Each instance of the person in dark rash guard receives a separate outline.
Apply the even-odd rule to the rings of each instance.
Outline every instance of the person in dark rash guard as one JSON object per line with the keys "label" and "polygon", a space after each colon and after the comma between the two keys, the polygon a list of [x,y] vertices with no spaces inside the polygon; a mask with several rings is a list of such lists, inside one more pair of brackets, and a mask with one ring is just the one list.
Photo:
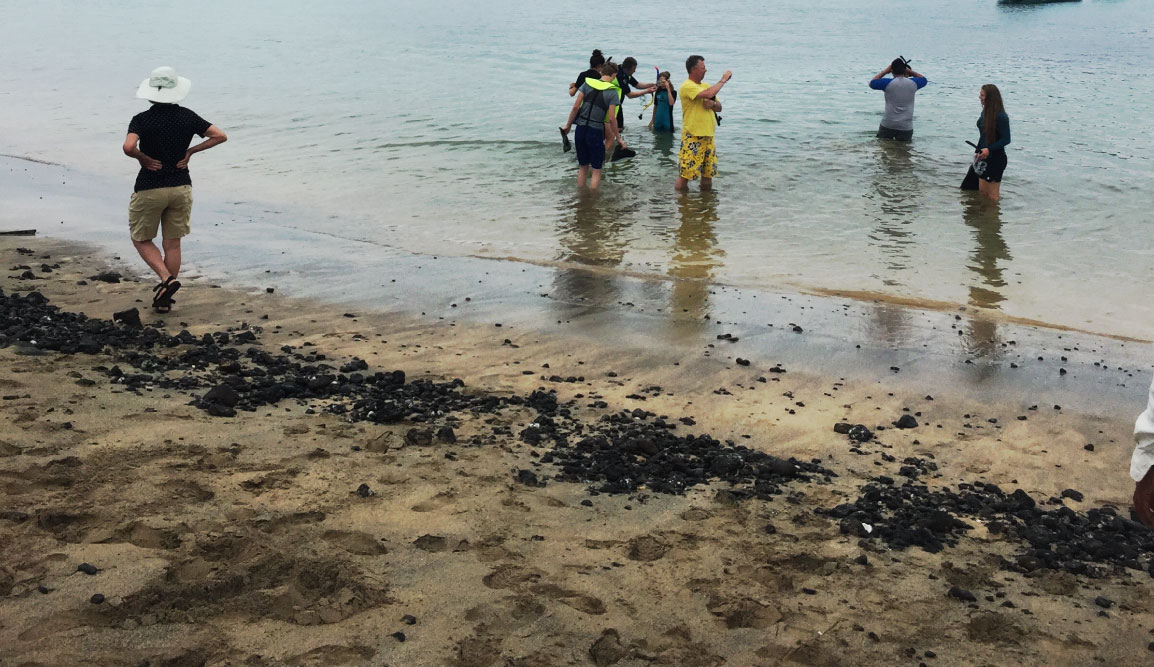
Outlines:
{"label": "person in dark rash guard", "polygon": [[978,96],[984,110],[976,123],[979,131],[978,151],[975,155],[974,170],[978,177],[979,193],[994,201],[998,201],[1000,197],[1000,184],[1008,161],[1005,148],[1011,141],[1010,120],[1004,109],[1002,97],[998,88],[993,84],[984,84],[980,90]]}
{"label": "person in dark rash guard", "polygon": [[569,84],[569,97],[575,96],[578,90],[587,78],[601,79],[600,67],[607,61],[599,49],[595,49],[590,57],[589,62],[590,67],[578,75],[576,81]]}

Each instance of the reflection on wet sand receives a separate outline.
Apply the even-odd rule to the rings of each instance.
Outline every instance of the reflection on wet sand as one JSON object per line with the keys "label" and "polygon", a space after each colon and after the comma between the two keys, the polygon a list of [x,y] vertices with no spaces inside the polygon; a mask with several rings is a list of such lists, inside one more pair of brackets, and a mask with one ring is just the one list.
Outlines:
{"label": "reflection on wet sand", "polygon": [[673,279],[671,297],[671,307],[674,317],[670,319],[677,335],[683,337],[697,336],[710,316],[709,295],[716,269],[720,267],[724,252],[718,248],[713,226],[719,219],[717,208],[717,193],[712,191],[699,192],[683,192],[678,194],[678,212],[680,224],[677,233],[668,275]]}
{"label": "reflection on wet sand", "polygon": [[[873,191],[865,196],[877,202],[878,208],[874,216],[874,225],[869,234],[869,242],[881,252],[883,264],[877,276],[885,286],[894,287],[902,285],[901,278],[910,267],[907,246],[913,243],[909,229],[918,213],[920,183],[910,142],[879,141],[876,154],[877,162],[873,180]],[[878,303],[873,310],[874,332],[879,341],[888,345],[900,345],[907,338],[908,313],[906,309],[889,304]]]}
{"label": "reflection on wet sand", "polygon": [[868,198],[875,200],[879,207],[874,216],[875,225],[869,236],[871,244],[880,249],[884,255],[886,263],[882,278],[885,285],[900,285],[901,273],[909,269],[909,255],[905,247],[914,242],[909,231],[919,213],[919,197],[921,185],[918,172],[915,168],[915,155],[909,142],[880,141],[876,155],[877,161],[873,185],[874,192]]}
{"label": "reflection on wet sand", "polygon": [[1012,258],[1001,232],[1002,223],[999,204],[984,199],[972,193],[963,193],[963,217],[966,225],[972,229],[976,244],[967,266],[973,272],[975,281],[969,288],[969,305],[977,309],[969,316],[967,341],[970,351],[979,356],[992,356],[998,351],[998,337],[997,324],[983,314],[982,310],[1000,310],[1000,304],[1006,299],[1001,291],[1006,284],[1003,278],[1004,269],[998,262],[1006,263]]}
{"label": "reflection on wet sand", "polygon": [[554,275],[554,295],[563,302],[605,306],[615,304],[622,291],[616,272],[589,270],[573,265],[583,265],[593,268],[611,268],[620,265],[625,253],[622,231],[626,226],[597,192],[582,190],[577,194],[568,214],[562,218],[558,228],[559,249],[557,259],[561,264]]}

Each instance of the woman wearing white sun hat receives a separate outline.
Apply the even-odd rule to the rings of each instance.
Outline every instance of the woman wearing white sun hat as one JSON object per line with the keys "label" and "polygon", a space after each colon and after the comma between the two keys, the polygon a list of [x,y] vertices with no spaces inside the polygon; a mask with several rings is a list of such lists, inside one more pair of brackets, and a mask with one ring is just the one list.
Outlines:
{"label": "woman wearing white sun hat", "polygon": [[[164,314],[171,309],[174,295],[181,286],[177,278],[181,262],[180,239],[189,233],[192,198],[188,165],[190,156],[228,140],[225,133],[192,111],[176,104],[187,96],[192,81],[179,75],[173,67],[158,67],[139,85],[136,96],[153,102],[151,108],[132,117],[123,147],[124,154],[139,161],[140,166],[129,208],[129,221],[132,240],[139,254],[159,278],[160,282],[154,289],[153,308]],[[162,252],[153,242],[159,228],[162,232]],[[203,142],[190,147],[193,134],[206,138]]]}

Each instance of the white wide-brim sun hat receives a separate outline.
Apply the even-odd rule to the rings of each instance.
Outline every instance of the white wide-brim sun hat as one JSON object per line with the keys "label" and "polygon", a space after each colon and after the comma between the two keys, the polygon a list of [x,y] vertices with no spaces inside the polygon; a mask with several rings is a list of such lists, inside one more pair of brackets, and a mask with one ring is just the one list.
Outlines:
{"label": "white wide-brim sun hat", "polygon": [[153,70],[150,76],[141,83],[136,93],[136,97],[159,103],[174,103],[183,99],[189,92],[192,84],[189,79],[179,76],[173,67],[163,66]]}

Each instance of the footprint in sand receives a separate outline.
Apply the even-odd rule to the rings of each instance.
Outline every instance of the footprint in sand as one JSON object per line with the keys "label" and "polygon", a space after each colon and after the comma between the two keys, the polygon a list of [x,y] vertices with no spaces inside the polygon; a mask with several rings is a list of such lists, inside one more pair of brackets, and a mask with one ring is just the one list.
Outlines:
{"label": "footprint in sand", "polygon": [[530,595],[510,595],[497,602],[479,605],[466,611],[464,616],[467,621],[484,624],[490,632],[499,635],[507,635],[536,621],[546,614],[546,607],[536,598]]}
{"label": "footprint in sand", "polygon": [[606,613],[606,608],[603,602],[598,598],[563,588],[553,584],[539,584],[529,588],[533,593],[552,600],[558,601],[574,609],[590,615],[600,615]]}
{"label": "footprint in sand", "polygon": [[630,540],[627,555],[629,559],[638,561],[647,562],[659,560],[666,555],[670,548],[668,544],[657,538],[650,535],[643,535]]}
{"label": "footprint in sand", "polygon": [[707,608],[715,616],[723,618],[728,629],[750,628],[757,629],[765,629],[774,625],[782,620],[783,616],[779,610],[774,607],[749,598],[744,598],[732,601],[719,598],[714,598],[709,601]]}
{"label": "footprint in sand", "polygon": [[170,550],[178,548],[181,544],[181,537],[176,531],[149,526],[139,521],[134,521],[116,529],[111,537],[101,541],[105,543],[128,543],[141,548]]}
{"label": "footprint in sand", "polygon": [[385,554],[388,550],[379,540],[366,533],[354,531],[328,530],[322,535],[322,539],[334,546],[356,555],[363,555],[368,556]]}
{"label": "footprint in sand", "polygon": [[425,534],[414,540],[413,545],[419,549],[428,552],[442,552],[448,550],[449,546],[449,541],[447,537],[437,535]]}
{"label": "footprint in sand", "polygon": [[483,582],[486,587],[494,589],[509,589],[528,582],[537,582],[544,574],[536,569],[507,564],[499,567],[483,578]]}
{"label": "footprint in sand", "polygon": [[[328,644],[286,659],[283,664],[294,665],[322,665],[326,667],[340,667],[370,664],[372,659],[376,654],[375,650],[365,646],[345,646]],[[260,656],[253,656],[259,659],[253,662],[264,662],[264,658]]]}
{"label": "footprint in sand", "polygon": [[442,491],[428,499],[412,506],[411,510],[415,512],[428,512],[436,510],[451,504],[456,501],[456,493],[452,491]]}

